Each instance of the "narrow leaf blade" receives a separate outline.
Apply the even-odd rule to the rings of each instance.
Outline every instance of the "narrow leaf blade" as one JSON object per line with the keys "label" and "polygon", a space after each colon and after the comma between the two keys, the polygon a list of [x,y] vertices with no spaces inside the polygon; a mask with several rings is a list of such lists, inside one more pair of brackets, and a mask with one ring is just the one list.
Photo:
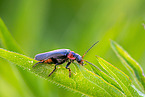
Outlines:
{"label": "narrow leaf blade", "polygon": [[[135,77],[134,78],[138,77],[137,78],[142,84],[141,88],[142,87],[144,87],[144,91],[145,89],[145,76],[143,70],[140,66],[139,63],[134,60],[122,47],[115,42],[113,41],[111,41],[111,45],[113,49],[123,64],[124,65],[127,67],[128,67],[129,71],[130,71],[136,75],[131,75]],[[133,78],[131,76],[128,77]],[[134,80],[136,79],[131,79]]]}
{"label": "narrow leaf blade", "polygon": [[[79,71],[81,72],[84,77],[85,78],[91,82],[92,83],[93,83],[97,86],[101,87],[104,91],[104,94],[106,92],[107,93],[111,96],[116,97],[116,96],[121,97],[125,96],[124,93],[114,86],[106,81],[100,76],[94,73],[93,73],[85,68],[83,67],[78,66]],[[94,88],[96,88],[95,85]],[[104,76],[106,76],[105,74]]]}
{"label": "narrow leaf blade", "polygon": [[6,26],[0,17],[0,38],[2,42],[2,45],[7,49],[11,51],[14,51],[19,53],[24,54],[24,53],[20,47],[19,47],[17,43],[12,36],[8,30]]}
{"label": "narrow leaf blade", "polygon": [[131,81],[128,76],[118,69],[111,64],[106,61],[103,59],[97,56],[97,59],[102,67],[106,70],[111,77],[117,81],[120,86],[122,90],[125,94],[125,95],[133,97],[133,96],[137,96],[135,97],[139,96],[139,95],[131,85],[132,85]]}

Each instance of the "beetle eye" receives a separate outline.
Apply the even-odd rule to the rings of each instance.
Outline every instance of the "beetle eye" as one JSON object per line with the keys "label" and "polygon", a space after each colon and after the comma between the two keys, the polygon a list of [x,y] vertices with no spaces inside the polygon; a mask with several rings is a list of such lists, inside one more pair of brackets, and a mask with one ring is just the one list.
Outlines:
{"label": "beetle eye", "polygon": [[84,64],[83,60],[79,62],[81,63],[80,64],[83,66],[84,65],[83,62]]}

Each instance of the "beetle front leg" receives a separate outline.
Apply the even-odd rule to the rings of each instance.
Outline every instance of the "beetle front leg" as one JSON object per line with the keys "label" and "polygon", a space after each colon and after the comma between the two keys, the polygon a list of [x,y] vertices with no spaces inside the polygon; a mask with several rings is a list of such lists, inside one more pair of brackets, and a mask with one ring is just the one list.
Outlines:
{"label": "beetle front leg", "polygon": [[68,66],[72,63],[70,62],[68,62],[66,66],[67,67],[65,68],[69,70],[69,77],[71,77],[71,70]]}

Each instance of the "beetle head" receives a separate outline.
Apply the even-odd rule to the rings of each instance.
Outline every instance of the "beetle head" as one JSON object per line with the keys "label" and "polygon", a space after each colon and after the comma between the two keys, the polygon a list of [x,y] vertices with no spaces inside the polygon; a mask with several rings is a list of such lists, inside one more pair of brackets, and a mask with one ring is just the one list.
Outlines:
{"label": "beetle head", "polygon": [[82,57],[78,54],[75,54],[76,60],[79,64],[83,65],[84,61],[83,63]]}
{"label": "beetle head", "polygon": [[84,65],[84,61],[82,60],[79,62],[77,62],[83,66]]}
{"label": "beetle head", "polygon": [[[84,65],[84,61],[85,61],[87,60],[83,60],[84,57],[89,50],[95,45],[100,41],[95,42],[88,50],[87,50],[83,56],[78,55],[80,54],[75,53],[72,51],[71,50],[67,56],[67,58],[72,60],[72,61],[76,60],[77,62],[83,66]],[[89,61],[87,61],[87,62],[88,62]]]}

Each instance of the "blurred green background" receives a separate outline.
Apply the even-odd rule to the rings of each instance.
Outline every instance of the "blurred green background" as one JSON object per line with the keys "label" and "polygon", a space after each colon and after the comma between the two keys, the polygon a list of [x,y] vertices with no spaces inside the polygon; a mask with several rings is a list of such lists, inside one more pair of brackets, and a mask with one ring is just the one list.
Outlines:
{"label": "blurred green background", "polygon": [[[110,46],[110,39],[114,40],[120,44],[132,57],[140,63],[145,72],[145,30],[143,26],[145,22],[145,0],[88,0],[25,0],[0,0],[0,16],[3,20],[16,41],[26,54],[28,56],[32,58],[39,53],[45,52],[56,49],[63,48],[67,48],[80,54],[83,55],[86,50],[94,43],[99,40],[100,41],[85,57],[85,59],[99,66],[100,67],[96,60],[95,55],[100,56],[120,69],[125,70],[121,63],[113,51]],[[81,96],[81,95],[70,91],[45,80],[36,76],[28,71],[16,66],[13,64],[1,58],[0,59],[0,97],[64,97]],[[4,48],[3,47],[0,41],[0,47]]]}

